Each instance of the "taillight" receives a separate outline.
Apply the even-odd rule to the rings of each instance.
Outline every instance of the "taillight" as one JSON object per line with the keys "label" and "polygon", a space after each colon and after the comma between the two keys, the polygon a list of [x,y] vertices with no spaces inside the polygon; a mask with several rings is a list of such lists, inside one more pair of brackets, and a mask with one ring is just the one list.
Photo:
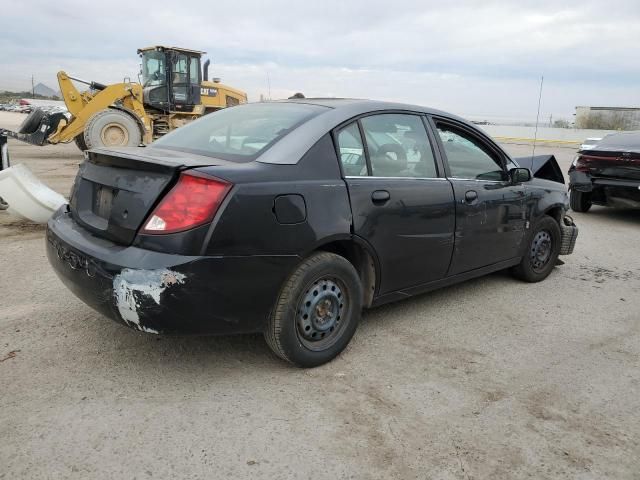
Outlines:
{"label": "taillight", "polygon": [[211,221],[232,185],[226,181],[194,172],[184,172],[180,176],[176,184],[161,201],[154,210],[141,231],[145,234],[164,234],[184,231],[202,225]]}
{"label": "taillight", "polygon": [[572,164],[572,165],[577,171],[588,172],[589,168],[587,164],[591,158],[583,155],[578,155],[574,160]]}

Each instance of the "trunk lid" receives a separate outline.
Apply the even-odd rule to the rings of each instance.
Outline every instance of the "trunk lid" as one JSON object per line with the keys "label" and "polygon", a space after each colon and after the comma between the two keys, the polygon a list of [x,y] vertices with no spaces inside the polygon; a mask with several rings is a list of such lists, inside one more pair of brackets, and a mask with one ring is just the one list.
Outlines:
{"label": "trunk lid", "polygon": [[158,201],[173,184],[181,171],[191,167],[216,165],[227,162],[213,158],[162,149],[133,147],[112,149],[94,149],[88,152],[86,159],[81,165],[72,189],[70,201],[71,214],[76,222],[99,237],[106,238],[120,244],[128,245],[132,243],[139,229]]}

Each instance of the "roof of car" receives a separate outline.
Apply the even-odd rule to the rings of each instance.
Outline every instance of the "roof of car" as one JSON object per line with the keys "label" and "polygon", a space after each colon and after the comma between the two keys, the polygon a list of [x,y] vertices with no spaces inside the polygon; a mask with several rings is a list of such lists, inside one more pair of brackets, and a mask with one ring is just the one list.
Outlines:
{"label": "roof of car", "polygon": [[461,120],[463,119],[452,114],[440,110],[422,106],[397,102],[382,101],[366,99],[350,98],[337,98],[333,97],[323,98],[307,98],[280,100],[276,100],[275,103],[300,103],[317,105],[335,109],[347,108],[357,106],[366,111],[389,110],[402,110],[413,111],[437,115],[443,115]]}
{"label": "roof of car", "polygon": [[257,160],[265,163],[288,164],[296,163],[300,157],[323,136],[336,127],[360,115],[371,113],[398,112],[412,112],[439,115],[456,120],[479,132],[483,132],[469,122],[457,116],[438,110],[410,104],[349,98],[302,98],[298,99],[277,100],[269,103],[291,103],[315,105],[324,107],[328,110],[317,115],[298,127],[291,134],[287,135],[262,154]]}

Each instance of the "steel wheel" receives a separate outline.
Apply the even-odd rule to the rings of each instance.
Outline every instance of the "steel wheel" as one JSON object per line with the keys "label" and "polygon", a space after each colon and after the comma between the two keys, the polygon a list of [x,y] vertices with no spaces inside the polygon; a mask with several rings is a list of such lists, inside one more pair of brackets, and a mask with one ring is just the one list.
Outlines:
{"label": "steel wheel", "polygon": [[529,256],[532,268],[536,272],[540,272],[544,270],[552,256],[552,252],[553,246],[551,234],[546,230],[538,231],[531,242],[530,251],[530,256]]}
{"label": "steel wheel", "polygon": [[331,252],[319,251],[310,255],[301,262],[285,282],[279,295],[273,311],[265,328],[265,338],[273,351],[281,358],[300,367],[315,367],[331,360],[343,351],[351,339],[357,327],[361,312],[362,288],[358,273],[352,264],[345,258]]}
{"label": "steel wheel", "polygon": [[298,337],[303,345],[309,349],[316,351],[323,350],[331,346],[339,338],[344,322],[341,323],[343,312],[347,311],[349,307],[345,286],[337,279],[324,277],[314,282],[305,290],[297,309],[297,329]]}
{"label": "steel wheel", "polygon": [[132,146],[138,146],[142,141],[142,132],[135,118],[128,113],[114,108],[107,108],[96,113],[90,118],[85,127],[82,137],[84,141],[84,146],[89,149],[99,147]]}

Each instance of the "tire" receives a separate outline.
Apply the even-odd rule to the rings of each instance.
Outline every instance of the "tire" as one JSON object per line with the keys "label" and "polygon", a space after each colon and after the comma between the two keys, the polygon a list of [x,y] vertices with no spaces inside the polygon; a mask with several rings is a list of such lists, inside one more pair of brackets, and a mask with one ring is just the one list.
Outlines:
{"label": "tire", "polygon": [[88,150],[88,148],[85,142],[84,138],[84,134],[81,133],[75,137],[74,141],[77,147],[83,152],[87,150]]}
{"label": "tire", "polygon": [[570,193],[570,206],[573,211],[578,212],[586,213],[590,209],[592,205],[591,200],[591,192],[583,192],[572,189]]}
{"label": "tire", "polygon": [[107,109],[96,113],[88,121],[84,131],[84,143],[88,149],[99,147],[109,147],[138,146],[142,140],[142,135],[137,121],[130,115],[122,111],[114,109]]}
{"label": "tire", "polygon": [[41,123],[42,119],[46,116],[45,112],[40,109],[35,109],[28,115],[21,125],[18,131],[19,133],[28,134],[33,133],[37,131]]}
{"label": "tire", "polygon": [[541,281],[548,277],[555,266],[560,252],[561,242],[561,233],[560,226],[554,218],[545,215],[533,227],[527,241],[527,248],[520,264],[512,269],[514,276],[524,281],[533,283]]}
{"label": "tire", "polygon": [[281,358],[299,367],[316,367],[332,360],[347,346],[355,331],[362,312],[362,288],[358,274],[352,264],[344,258],[335,254],[326,252],[318,252],[304,260],[284,284],[266,328],[265,338],[272,351]]}

